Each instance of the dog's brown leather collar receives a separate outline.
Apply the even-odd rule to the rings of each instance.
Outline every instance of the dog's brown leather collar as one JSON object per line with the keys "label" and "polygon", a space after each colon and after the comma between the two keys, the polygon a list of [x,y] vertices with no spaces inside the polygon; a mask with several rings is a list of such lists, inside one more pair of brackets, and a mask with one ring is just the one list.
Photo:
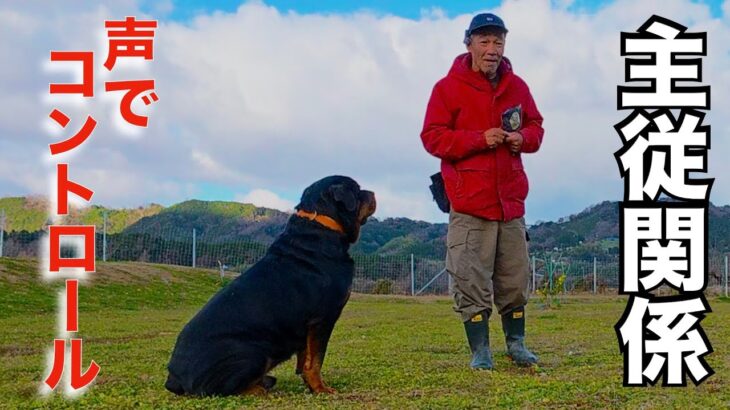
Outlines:
{"label": "dog's brown leather collar", "polygon": [[326,227],[330,229],[338,232],[342,234],[345,234],[344,230],[338,222],[331,218],[325,215],[321,215],[316,212],[309,212],[302,210],[298,210],[296,215],[310,220],[315,221]]}

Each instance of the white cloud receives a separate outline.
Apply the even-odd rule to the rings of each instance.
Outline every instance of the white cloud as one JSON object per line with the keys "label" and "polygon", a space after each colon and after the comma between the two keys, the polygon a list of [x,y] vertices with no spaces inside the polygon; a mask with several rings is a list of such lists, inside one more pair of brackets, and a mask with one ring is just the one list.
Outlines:
{"label": "white cloud", "polygon": [[238,173],[233,169],[229,168],[226,164],[222,163],[203,151],[197,150],[193,150],[191,154],[191,165],[197,170],[198,178],[211,181],[235,183],[244,183],[251,180],[250,179]]}
{"label": "white cloud", "polygon": [[[428,196],[428,176],[438,170],[438,161],[424,151],[419,138],[425,107],[433,84],[447,72],[455,55],[463,52],[462,35],[471,15],[448,17],[435,7],[416,20],[367,13],[307,15],[279,11],[260,2],[244,3],[233,13],[204,14],[185,24],[161,21],[155,39],[155,61],[146,63],[147,70],[130,69],[97,76],[97,98],[82,107],[60,106],[74,121],[84,114],[92,114],[100,123],[91,139],[72,160],[73,175],[96,191],[95,201],[108,205],[131,206],[149,202],[172,203],[200,195],[205,183],[215,183],[234,193],[258,188],[279,195],[299,192],[315,180],[330,174],[350,175],[379,196],[378,217],[402,216],[443,222],[444,218]],[[516,72],[527,81],[545,118],[546,136],[542,151],[525,159],[531,186],[527,220],[555,219],[606,199],[620,199],[623,187],[613,155],[620,142],[612,127],[628,113],[615,111],[616,85],[623,81],[623,63],[619,53],[619,32],[636,30],[652,13],[660,14],[689,26],[691,30],[708,30],[710,50],[704,64],[705,80],[714,87],[712,114],[707,118],[714,128],[709,170],[715,176],[730,174],[730,164],[722,161],[730,148],[719,119],[730,117],[730,100],[718,90],[730,82],[730,33],[728,20],[712,19],[707,6],[687,0],[648,1],[618,0],[592,14],[572,12],[547,0],[506,1],[494,11],[502,16],[510,29],[506,54],[513,61]],[[50,50],[97,49],[95,64],[98,73],[106,56],[98,50],[104,19],[141,14],[132,0],[99,5],[77,3],[39,7],[30,2],[0,7],[0,53],[15,63],[0,66],[0,168],[22,170],[22,174],[0,174],[0,196],[36,193],[49,174],[41,159],[52,137],[40,126],[54,105],[42,100],[49,82],[62,82],[69,79],[41,70]],[[133,140],[121,135],[114,126],[115,99],[103,99],[103,81],[154,77],[159,100],[150,110],[150,126]],[[730,185],[718,180],[713,189],[713,202],[730,203]]]}
{"label": "white cloud", "polygon": [[276,209],[287,212],[291,212],[294,208],[295,204],[288,200],[281,198],[275,193],[265,189],[255,189],[244,195],[239,195],[234,199],[239,202],[252,204],[261,207]]}
{"label": "white cloud", "polygon": [[434,209],[438,208],[431,198],[427,187],[421,192],[414,193],[408,192],[399,192],[391,187],[380,185],[372,185],[364,188],[374,191],[376,195],[377,207],[374,217],[381,219],[392,217],[397,217],[408,215],[409,218],[417,220],[428,220],[438,222],[447,222],[448,218],[445,214],[440,213],[434,216]]}

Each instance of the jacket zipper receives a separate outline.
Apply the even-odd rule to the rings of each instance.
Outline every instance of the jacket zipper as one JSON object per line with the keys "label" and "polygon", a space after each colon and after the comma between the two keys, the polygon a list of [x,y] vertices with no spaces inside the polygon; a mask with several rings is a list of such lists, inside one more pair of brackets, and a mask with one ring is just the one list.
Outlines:
{"label": "jacket zipper", "polygon": [[[495,158],[495,171],[497,175],[495,175],[495,183],[499,204],[500,204],[501,220],[504,220],[504,216],[505,214],[504,210],[504,206],[501,194],[501,188],[499,182],[499,172],[500,168],[498,162],[499,156],[496,148],[494,152]],[[495,89],[492,98],[492,107],[496,109],[497,89]],[[497,120],[498,125],[501,129],[501,114],[496,110],[493,115],[495,115]]]}

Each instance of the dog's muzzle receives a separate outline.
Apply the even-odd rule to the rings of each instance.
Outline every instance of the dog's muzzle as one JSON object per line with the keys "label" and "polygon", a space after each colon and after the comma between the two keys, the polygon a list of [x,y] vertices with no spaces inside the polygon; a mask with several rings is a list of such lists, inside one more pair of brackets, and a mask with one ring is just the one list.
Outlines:
{"label": "dog's muzzle", "polygon": [[374,214],[376,210],[377,205],[375,195],[372,191],[363,190],[360,194],[361,198],[361,203],[359,219],[362,224],[366,224],[367,218]]}

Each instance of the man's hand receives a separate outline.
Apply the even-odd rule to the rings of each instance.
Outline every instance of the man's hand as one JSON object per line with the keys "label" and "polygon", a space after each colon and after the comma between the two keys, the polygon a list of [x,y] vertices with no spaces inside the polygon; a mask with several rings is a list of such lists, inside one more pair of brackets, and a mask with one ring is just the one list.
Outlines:
{"label": "man's hand", "polygon": [[493,149],[504,142],[508,135],[508,133],[500,128],[493,128],[484,132],[484,134],[487,144],[490,149]]}
{"label": "man's hand", "polygon": [[520,152],[524,139],[521,133],[517,132],[511,132],[506,136],[505,141],[508,145],[509,148],[512,153],[516,153]]}

